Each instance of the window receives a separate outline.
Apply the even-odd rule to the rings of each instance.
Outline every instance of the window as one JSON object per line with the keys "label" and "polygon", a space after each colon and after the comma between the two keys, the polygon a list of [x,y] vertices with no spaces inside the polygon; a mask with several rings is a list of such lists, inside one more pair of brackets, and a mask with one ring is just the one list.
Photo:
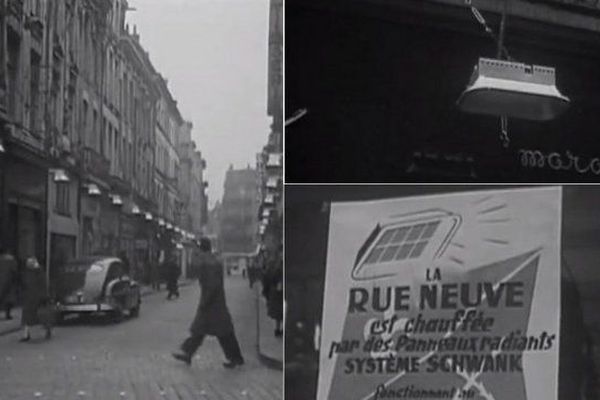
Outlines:
{"label": "window", "polygon": [[106,124],[106,119],[103,115],[102,120],[101,133],[99,136],[99,153],[104,156],[106,155],[106,151],[105,151],[107,139],[106,136],[106,130],[107,122]]}
{"label": "window", "polygon": [[[91,137],[94,138],[97,133],[97,132],[98,112],[94,108],[93,113],[92,130]],[[93,143],[91,139],[89,143]]]}
{"label": "window", "polygon": [[426,223],[418,224],[411,226],[406,226],[398,227],[384,231],[366,259],[365,264],[371,264],[396,260],[413,259],[420,256],[439,225],[441,221],[434,221]]}
{"label": "window", "polygon": [[84,139],[83,141],[86,145],[87,144],[89,139],[88,126],[88,108],[89,108],[87,100],[83,100],[82,115],[81,119],[82,123],[81,126]]}
{"label": "window", "polygon": [[70,187],[69,183],[59,182],[55,184],[56,186],[56,191],[55,212],[62,215],[70,216]]}
{"label": "window", "polygon": [[[16,117],[17,113],[17,104],[19,97],[18,74],[19,76],[19,64],[20,42],[18,38],[15,38],[9,35],[8,46],[8,61],[7,65],[8,73],[8,111],[10,116]],[[17,122],[18,119],[14,118]]]}
{"label": "window", "polygon": [[35,52],[31,50],[31,63],[30,90],[31,102],[30,119],[30,123],[29,127],[31,131],[37,133],[38,125],[38,112],[40,101],[40,93],[39,89],[40,81],[40,71],[41,57]]}

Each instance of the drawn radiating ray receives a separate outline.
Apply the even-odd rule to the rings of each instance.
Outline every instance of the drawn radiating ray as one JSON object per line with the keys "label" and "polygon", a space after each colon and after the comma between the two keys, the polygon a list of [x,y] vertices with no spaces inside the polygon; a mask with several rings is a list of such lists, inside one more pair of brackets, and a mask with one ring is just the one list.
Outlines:
{"label": "drawn radiating ray", "polygon": [[452,261],[456,262],[457,264],[464,265],[464,260],[462,260],[458,258],[453,256],[449,256],[449,259]]}
{"label": "drawn radiating ray", "polygon": [[508,245],[510,241],[506,240],[489,238],[483,238],[483,240],[487,242],[496,244],[501,245]]}
{"label": "drawn radiating ray", "polygon": [[480,220],[479,222],[484,223],[506,223],[510,221],[511,219],[507,217],[508,218],[501,218],[484,220]]}
{"label": "drawn radiating ray", "polygon": [[506,208],[507,206],[507,204],[506,203],[491,207],[480,212],[477,214],[482,215],[492,213]]}
{"label": "drawn radiating ray", "polygon": [[493,195],[489,195],[479,199],[475,200],[472,204],[478,205],[483,203],[493,198]]}
{"label": "drawn radiating ray", "polygon": [[449,244],[459,248],[464,249],[465,247],[465,245],[457,242],[452,242]]}
{"label": "drawn radiating ray", "polygon": [[[539,250],[541,249],[536,249],[533,255],[524,262],[523,262],[521,266],[511,272],[502,279],[501,279],[493,285],[493,289],[497,291],[497,289],[501,283],[509,281],[511,279],[527,266],[529,262],[539,255]],[[399,373],[382,384],[386,387],[393,383],[407,374],[406,370]],[[433,350],[417,360],[418,364],[425,362],[433,355],[437,353],[437,351]],[[374,397],[375,392],[371,392],[360,400],[369,400]],[[447,338],[454,335],[455,331],[449,331],[442,337]],[[481,299],[484,300],[488,296],[484,294]],[[464,318],[460,321],[459,326],[463,324]],[[469,308],[472,309],[476,309],[473,307]],[[465,310],[467,311],[470,309]]]}

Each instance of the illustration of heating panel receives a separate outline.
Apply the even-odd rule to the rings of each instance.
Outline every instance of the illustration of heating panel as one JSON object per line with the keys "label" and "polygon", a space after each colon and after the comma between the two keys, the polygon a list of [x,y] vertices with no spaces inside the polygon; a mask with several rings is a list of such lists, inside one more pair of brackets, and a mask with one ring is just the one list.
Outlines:
{"label": "illustration of heating panel", "polygon": [[426,261],[430,261],[441,256],[460,226],[462,220],[460,215],[438,209],[433,209],[415,213],[392,216],[378,224],[358,252],[352,274],[353,280],[369,280],[395,276],[402,268],[409,268]]}

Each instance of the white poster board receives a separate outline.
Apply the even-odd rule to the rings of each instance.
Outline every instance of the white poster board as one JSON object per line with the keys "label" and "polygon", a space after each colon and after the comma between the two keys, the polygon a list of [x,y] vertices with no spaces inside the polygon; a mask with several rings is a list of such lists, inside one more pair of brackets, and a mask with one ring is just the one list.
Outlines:
{"label": "white poster board", "polygon": [[349,203],[333,203],[331,207],[317,399],[363,400],[372,399],[420,399],[551,400],[557,398],[560,295],[561,188],[547,187],[472,192]]}

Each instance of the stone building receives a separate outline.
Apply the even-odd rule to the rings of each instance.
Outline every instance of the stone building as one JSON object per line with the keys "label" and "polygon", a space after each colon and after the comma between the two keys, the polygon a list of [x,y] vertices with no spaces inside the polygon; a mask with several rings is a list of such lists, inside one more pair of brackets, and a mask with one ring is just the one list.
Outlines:
{"label": "stone building", "polygon": [[257,174],[257,184],[261,201],[258,217],[259,222],[257,234],[264,249],[274,256],[282,243],[283,232],[282,228],[283,222],[283,199],[282,195],[283,185],[283,70],[283,0],[271,0],[270,5],[269,45],[268,64],[268,96],[267,113],[272,119],[271,130],[268,136],[268,140],[261,153],[257,154],[256,162]]}
{"label": "stone building", "polygon": [[245,169],[235,169],[231,165],[226,174],[223,197],[219,213],[219,248],[228,272],[236,270],[241,272],[247,264],[248,257],[252,256],[256,248],[256,235],[258,223],[256,217],[259,206],[257,184],[257,171],[249,166]]}
{"label": "stone building", "polygon": [[[126,14],[129,8],[126,0],[0,0],[0,243],[10,249],[21,261],[35,254],[46,266],[51,279],[67,259],[88,254],[126,255],[139,278],[144,276],[144,269],[155,260],[160,250],[177,248],[176,243],[188,242],[201,233],[202,223],[183,228],[187,211],[180,200],[180,191],[205,194],[203,190],[180,187],[178,180],[180,166],[178,141],[184,122],[165,80],[154,67],[140,43],[140,34],[126,25]],[[200,158],[199,180],[203,186],[202,171],[207,164]]]}

